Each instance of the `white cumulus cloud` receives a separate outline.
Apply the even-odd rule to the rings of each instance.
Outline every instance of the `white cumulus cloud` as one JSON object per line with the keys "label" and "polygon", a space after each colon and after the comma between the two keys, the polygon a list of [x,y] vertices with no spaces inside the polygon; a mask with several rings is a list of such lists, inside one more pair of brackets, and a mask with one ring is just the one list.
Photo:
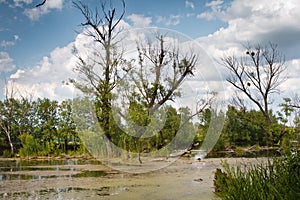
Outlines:
{"label": "white cumulus cloud", "polygon": [[14,63],[13,64],[13,59],[11,58],[7,52],[0,52],[0,73],[3,72],[7,72],[12,71],[16,67]]}
{"label": "white cumulus cloud", "polygon": [[145,17],[144,15],[136,14],[132,14],[128,16],[127,19],[129,19],[132,23],[134,27],[147,27],[151,25],[152,19],[151,17]]}
{"label": "white cumulus cloud", "polygon": [[170,25],[174,26],[178,25],[180,23],[181,17],[180,15],[169,15],[168,17],[162,16],[157,16],[156,23],[162,23],[166,25],[167,26],[172,26]]}
{"label": "white cumulus cloud", "polygon": [[73,91],[72,86],[65,84],[69,78],[73,78],[74,74],[72,70],[76,63],[76,59],[72,53],[72,50],[74,43],[70,43],[70,44],[66,46],[61,48],[57,48],[52,51],[49,56],[44,56],[42,60],[37,64],[31,68],[27,69],[20,69],[10,76],[10,81],[9,79],[8,84],[15,88],[22,96],[31,95],[35,97],[44,97],[52,99],[61,100],[72,97],[72,93]]}
{"label": "white cumulus cloud", "polygon": [[195,7],[194,3],[187,0],[185,2],[186,9],[187,8],[189,8],[194,9]]}
{"label": "white cumulus cloud", "polygon": [[30,20],[34,21],[38,20],[41,16],[46,14],[50,12],[51,10],[56,9],[62,9],[63,5],[63,0],[47,0],[44,5],[43,5],[39,7],[35,7],[30,9],[25,9],[24,13]]}
{"label": "white cumulus cloud", "polygon": [[[224,1],[218,0],[220,1],[212,1],[207,3],[206,6],[210,6],[211,10],[201,15],[208,20],[215,18],[219,18],[227,23],[227,26],[221,28],[217,31],[207,36],[203,37],[197,39],[205,51],[212,56],[221,73],[223,73],[226,77],[227,70],[217,62],[225,55],[229,56],[234,55],[240,56],[245,54],[245,49],[243,45],[247,45],[249,43],[253,45],[259,43],[263,45],[270,42],[278,44],[278,48],[283,55],[285,55],[286,60],[287,72],[290,73],[280,87],[281,94],[275,98],[279,99],[286,95],[287,97],[289,92],[300,93],[300,85],[298,84],[300,80],[300,56],[299,52],[300,46],[300,28],[299,24],[300,14],[297,10],[300,10],[300,1],[294,0],[287,1],[283,0],[270,1],[266,0],[254,0],[250,1],[246,0],[233,0],[230,5],[224,5]],[[226,94],[232,94],[232,91],[227,91]],[[229,85],[225,81],[224,85]],[[227,89],[233,90],[229,86]]]}
{"label": "white cumulus cloud", "polygon": [[197,14],[197,18],[202,19],[211,20],[219,17],[222,16],[223,12],[223,5],[224,1],[222,0],[213,0],[215,1],[208,2],[204,5],[209,8],[209,11],[207,11],[203,12],[198,15]]}
{"label": "white cumulus cloud", "polygon": [[24,4],[28,4],[32,3],[32,0],[13,0],[14,6],[22,6]]}
{"label": "white cumulus cloud", "polygon": [[[280,49],[282,48],[285,54],[296,57],[296,51],[288,51],[291,50],[300,49],[300,26],[298,26],[300,15],[300,13],[296,11],[300,9],[300,1],[294,0],[287,1],[283,0],[272,1],[264,0],[254,0],[250,1],[242,0],[234,0],[225,12],[222,11],[222,19],[229,25],[220,29],[207,37],[200,38],[200,42],[208,44],[212,49],[221,50],[233,51],[237,50],[237,47],[249,42],[253,43],[267,43],[272,42],[278,44]],[[214,4],[221,5],[221,0],[219,4],[215,3],[210,3],[210,5]]]}

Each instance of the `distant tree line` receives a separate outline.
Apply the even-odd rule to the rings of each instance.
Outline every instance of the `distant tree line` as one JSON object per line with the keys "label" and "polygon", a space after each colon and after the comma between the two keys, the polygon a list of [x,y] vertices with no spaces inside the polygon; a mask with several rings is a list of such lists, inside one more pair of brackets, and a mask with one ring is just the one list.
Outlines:
{"label": "distant tree line", "polygon": [[0,102],[0,136],[1,144],[0,148],[1,154],[8,155],[21,154],[22,156],[37,155],[53,155],[61,153],[65,153],[69,150],[78,148],[79,140],[74,122],[71,115],[71,101],[68,100],[60,102],[56,101],[52,101],[46,98],[32,101],[26,98],[18,98],[8,97],[1,101]]}
{"label": "distant tree line", "polygon": [[[82,127],[78,118],[78,113],[72,113],[72,109],[79,109],[75,107],[80,104],[80,109],[87,109],[84,113],[90,112],[86,105],[90,104],[92,100],[87,98],[68,100],[60,102],[46,99],[29,100],[25,98],[10,98],[0,101],[0,111],[1,115],[0,122],[0,154],[6,156],[12,156],[19,154],[22,156],[52,156],[64,154],[74,155],[74,153],[81,154],[86,151],[83,143],[82,143],[78,134],[78,126]],[[286,103],[281,105],[282,110],[276,114],[270,113],[272,120],[271,129],[269,130],[273,133],[272,143],[268,142],[269,138],[269,133],[265,130],[266,122],[262,113],[256,110],[249,110],[231,105],[227,108],[225,123],[222,133],[213,151],[225,150],[229,148],[259,146],[268,146],[276,147],[285,151],[290,151],[296,141],[299,144],[300,121],[298,115],[295,115],[293,126],[289,125],[287,120],[295,108],[287,110],[289,102],[286,98]],[[126,128],[120,129],[119,125],[115,124],[111,124],[111,133],[113,136],[113,142],[129,152],[139,152],[141,148],[143,152],[155,151],[167,145],[174,137],[178,131],[182,117],[190,117],[191,111],[187,108],[176,109],[171,106],[165,106],[166,118],[164,127],[156,134],[152,137],[148,138],[140,138],[138,146],[135,139],[129,135],[122,133]],[[198,115],[198,120],[194,121],[189,120],[185,131],[197,131],[193,141],[194,148],[200,147],[206,135],[210,122],[212,111],[210,108],[206,108],[203,112]],[[136,122],[142,123],[148,117],[144,112],[144,116],[139,104],[132,104],[130,109],[127,113]],[[83,122],[86,130],[91,130],[92,125]],[[186,139],[182,137],[182,142]],[[130,124],[126,127],[130,128]]]}
{"label": "distant tree line", "polygon": [[[78,80],[70,79],[71,84],[89,98],[77,98],[60,102],[47,99],[32,100],[25,98],[14,98],[13,94],[0,101],[0,153],[7,155],[19,154],[23,156],[34,155],[52,155],[85,150],[85,144],[81,137],[95,139],[93,134],[102,130],[103,135],[97,135],[102,138],[106,137],[111,143],[129,152],[138,153],[138,157],[141,164],[140,153],[154,151],[167,146],[184,126],[185,132],[197,131],[192,147],[196,148],[200,147],[209,129],[211,118],[217,112],[211,107],[213,97],[205,100],[201,97],[194,111],[186,107],[176,108],[170,105],[183,95],[181,86],[186,79],[194,76],[201,57],[193,51],[187,52],[180,46],[171,42],[167,34],[158,33],[145,41],[136,41],[136,48],[137,56],[133,59],[125,59],[124,50],[119,37],[123,29],[119,25],[125,14],[125,1],[121,1],[120,13],[113,4],[100,1],[100,8],[91,9],[81,1],[75,1],[74,5],[84,17],[82,25],[84,34],[95,42],[95,46],[91,47],[88,55],[82,54],[74,48],[74,52],[79,60],[73,70],[78,73]],[[296,113],[293,126],[288,124],[289,118],[299,107],[299,98],[294,102],[287,98],[281,106],[282,110],[277,113],[273,113],[269,106],[273,103],[269,96],[278,92],[278,87],[285,79],[283,75],[286,68],[283,55],[279,52],[276,45],[271,43],[267,46],[258,45],[254,47],[248,46],[244,57],[238,56],[223,56],[220,63],[230,72],[227,81],[238,91],[233,99],[233,104],[228,106],[227,112],[220,115],[226,116],[224,128],[214,150],[225,150],[233,146],[249,147],[254,145],[262,146],[291,148],[293,142],[299,143],[299,120]],[[163,126],[157,129],[155,120],[161,118],[165,112],[165,120]],[[249,110],[243,103],[245,99],[255,105],[258,110]],[[117,108],[113,105],[116,98],[121,106]],[[184,142],[191,138],[187,136],[180,141]]]}

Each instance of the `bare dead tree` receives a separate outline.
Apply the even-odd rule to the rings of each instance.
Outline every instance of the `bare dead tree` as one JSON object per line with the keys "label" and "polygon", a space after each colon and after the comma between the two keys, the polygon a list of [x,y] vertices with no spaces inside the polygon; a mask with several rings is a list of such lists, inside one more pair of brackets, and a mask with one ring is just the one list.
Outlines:
{"label": "bare dead tree", "polygon": [[73,2],[74,6],[81,12],[85,20],[80,26],[85,27],[84,34],[93,39],[97,46],[93,53],[86,59],[79,55],[78,55],[78,61],[77,65],[74,69],[80,76],[82,80],[77,80],[71,79],[70,82],[74,84],[74,86],[83,92],[92,94],[95,96],[96,102],[95,106],[97,118],[107,137],[110,139],[109,129],[111,108],[112,91],[118,82],[120,67],[124,61],[122,52],[118,51],[116,37],[120,34],[120,29],[117,28],[125,13],[125,1],[121,0],[122,8],[119,14],[111,1],[100,1],[100,8],[96,8],[94,12],[85,4],[81,1]]}
{"label": "bare dead tree", "polygon": [[240,109],[241,110],[247,111],[246,110],[246,106],[247,108],[246,104],[245,99],[242,98],[240,94],[239,96],[238,90],[237,92],[236,90],[234,95],[229,101],[230,104]]}
{"label": "bare dead tree", "polygon": [[[168,102],[177,100],[175,99],[181,96],[180,87],[187,77],[193,76],[197,66],[198,58],[196,54],[191,52],[187,53],[180,49],[175,45],[166,42],[164,36],[160,35],[157,35],[154,40],[149,42],[146,44],[142,41],[138,41],[137,45],[138,55],[135,65],[136,67],[131,70],[127,77],[126,83],[124,85],[129,84],[125,87],[119,92],[119,95],[127,98],[129,104],[134,102],[142,106],[144,108],[140,111],[146,113],[147,117],[139,118],[138,124],[135,128],[136,136],[136,143],[141,147],[137,147],[139,161],[142,163],[140,156],[142,150],[140,139],[145,133],[146,127],[149,123],[152,115]],[[196,100],[196,111],[185,119],[181,125],[183,127],[194,117],[198,115],[210,106],[216,94],[209,94],[206,99],[203,98]],[[126,114],[120,114],[126,120]],[[126,87],[130,91],[125,90]]]}
{"label": "bare dead tree", "polygon": [[[157,37],[158,42],[158,46],[152,46],[152,44],[148,44],[145,48],[141,43],[138,47],[139,55],[139,61],[140,65],[138,69],[139,70],[135,72],[135,76],[131,76],[135,86],[138,90],[141,95],[146,102],[146,106],[148,110],[150,115],[166,102],[175,99],[179,94],[177,90],[186,77],[193,76],[193,72],[195,69],[197,62],[197,55],[193,54],[180,56],[179,50],[175,47],[168,47],[165,43],[164,39],[162,35]],[[153,78],[152,81],[147,72],[150,68],[153,72]],[[149,62],[148,66],[143,63],[147,59]],[[169,71],[168,76],[166,71]]]}
{"label": "bare dead tree", "polygon": [[254,47],[248,46],[245,57],[239,58],[235,55],[231,56],[224,56],[221,60],[222,64],[228,69],[230,74],[227,80],[233,86],[239,91],[246,95],[247,98],[257,106],[264,116],[267,124],[270,126],[272,122],[270,115],[269,105],[272,103],[270,99],[270,95],[279,92],[278,86],[285,80],[284,73],[286,67],[284,57],[279,51],[277,45],[271,43],[267,46],[263,47],[259,44]]}
{"label": "bare dead tree", "polygon": [[300,98],[298,94],[294,95],[294,97],[292,99],[292,103],[289,104],[289,106],[293,108],[300,109]]}

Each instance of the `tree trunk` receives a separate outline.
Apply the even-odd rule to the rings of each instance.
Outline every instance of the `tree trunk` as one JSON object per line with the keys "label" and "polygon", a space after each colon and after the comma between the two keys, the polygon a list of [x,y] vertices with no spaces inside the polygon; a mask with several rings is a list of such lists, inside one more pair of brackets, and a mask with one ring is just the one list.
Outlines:
{"label": "tree trunk", "polygon": [[142,164],[141,155],[140,151],[138,154],[138,159],[140,164]]}
{"label": "tree trunk", "polygon": [[7,135],[9,143],[11,149],[11,153],[13,156],[14,152],[14,148],[13,144],[11,140],[10,134],[8,132]]}

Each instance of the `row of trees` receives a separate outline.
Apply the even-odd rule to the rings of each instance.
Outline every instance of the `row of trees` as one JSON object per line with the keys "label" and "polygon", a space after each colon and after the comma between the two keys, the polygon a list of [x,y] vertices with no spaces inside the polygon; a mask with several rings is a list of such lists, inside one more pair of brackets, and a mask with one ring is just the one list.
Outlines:
{"label": "row of trees", "polygon": [[[136,121],[139,126],[135,131],[135,143],[140,143],[140,138],[146,133],[144,127],[151,123],[151,117],[164,105],[180,97],[180,85],[189,77],[194,76],[200,56],[193,49],[189,55],[177,46],[169,46],[164,35],[158,34],[156,42],[146,41],[146,44],[137,40],[137,58],[129,61],[124,58],[121,41],[118,37],[121,31],[118,27],[125,13],[125,4],[123,0],[121,12],[117,13],[116,7],[111,4],[101,3],[101,10],[94,12],[86,5],[80,2],[74,4],[81,12],[85,20],[81,25],[87,30],[86,35],[94,40],[97,47],[89,56],[78,54],[78,64],[74,70],[83,78],[79,80],[70,80],[74,85],[83,92],[92,94],[96,99],[95,105],[96,113],[101,127],[110,141],[114,143],[114,137],[118,137],[118,133],[113,136],[114,131],[111,130],[109,124],[115,123],[112,115],[114,96],[122,96],[122,103],[127,102],[129,110],[134,104],[135,115],[129,116]],[[270,43],[269,45],[246,46],[246,56],[224,56],[221,60],[220,64],[227,68],[229,73],[227,80],[237,91],[237,96],[233,98],[236,103],[241,104],[245,98],[257,107],[258,111],[246,111],[246,107],[240,108],[229,107],[228,112],[230,120],[230,128],[226,131],[228,135],[227,140],[241,144],[255,143],[272,146],[278,143],[286,132],[284,127],[272,113],[270,106],[272,102],[271,95],[276,94],[281,83],[285,81],[284,72],[286,68],[284,57],[280,52],[275,44]],[[204,109],[198,109],[193,113],[189,113],[188,119],[205,114]],[[120,111],[121,121],[127,120],[126,115]],[[231,123],[239,128],[239,132],[233,132]],[[126,85],[120,90],[114,90],[121,85]],[[207,100],[203,105],[210,105],[211,101]],[[138,148],[139,153],[144,148]],[[252,117],[260,123],[253,121]]]}
{"label": "row of trees", "polygon": [[[228,106],[226,121],[220,138],[217,145],[215,146],[215,150],[223,150],[234,147],[240,147],[263,146],[274,147],[282,150],[282,154],[292,150],[292,148],[296,149],[300,141],[299,134],[300,129],[299,118],[296,110],[291,111],[295,116],[293,120],[293,125],[287,123],[289,116],[284,114],[284,107],[282,107],[282,111],[274,115],[271,110],[269,115],[272,121],[270,125],[265,121],[265,117],[260,111],[254,110],[247,110],[232,106]],[[267,131],[265,127],[270,127]],[[272,134],[272,137],[269,135]]]}
{"label": "row of trees", "polygon": [[[96,50],[92,49],[89,55],[83,55],[78,52],[78,63],[74,70],[79,74],[81,79],[75,80],[70,80],[76,87],[86,94],[92,95],[95,100],[95,112],[99,123],[106,137],[115,145],[121,147],[117,140],[125,134],[128,140],[123,143],[130,143],[132,140],[136,146],[134,151],[138,153],[139,161],[141,162],[140,155],[145,149],[145,140],[149,144],[156,136],[145,138],[151,128],[151,121],[155,118],[162,112],[172,113],[171,108],[162,108],[164,106],[180,97],[180,86],[185,79],[193,75],[198,62],[198,56],[193,51],[187,52],[183,52],[174,41],[169,42],[163,34],[158,33],[153,37],[149,37],[147,41],[135,41],[137,44],[136,49],[137,55],[133,58],[125,59],[124,53],[125,49],[120,42],[124,39],[120,34],[122,29],[119,25],[125,13],[125,2],[121,0],[122,4],[121,12],[118,13],[111,1],[109,4],[102,3],[99,11],[98,9],[94,12],[85,4],[81,2],[74,3],[75,7],[79,9],[85,20],[82,24],[85,35],[91,38],[95,41]],[[113,101],[118,98],[122,108],[117,111],[121,122],[125,122],[124,126],[131,127],[132,134],[128,134],[122,130],[120,122],[118,126],[111,125],[117,123],[113,116]],[[202,111],[202,109],[197,109],[187,117],[187,121]],[[164,144],[154,144],[158,149]],[[119,131],[113,130],[112,127],[119,127]],[[168,123],[172,117],[166,119],[167,124]],[[178,123],[176,117],[174,123]],[[171,125],[165,124],[166,127]]]}
{"label": "row of trees", "polygon": [[[79,134],[83,134],[84,132],[93,133],[99,131],[99,126],[94,109],[95,100],[88,98],[77,98],[60,102],[54,100],[44,99],[31,100],[24,98],[18,98],[8,97],[0,102],[0,133],[1,147],[0,145],[1,154],[8,156],[18,154],[22,156],[37,155],[55,155],[63,153],[71,153],[67,150],[84,150],[86,145],[81,139]],[[188,115],[190,111],[186,108],[182,108],[178,111],[170,105],[163,109],[166,115],[166,120],[163,128],[155,135],[149,138],[145,137],[138,140],[124,132],[132,131],[132,123],[127,126],[114,123],[110,123],[110,135],[114,137],[109,138],[113,143],[130,152],[149,151],[162,148],[170,142],[178,131],[182,117]],[[132,104],[126,115],[134,120],[134,124],[141,123],[148,117],[142,113],[139,104]],[[185,127],[194,128],[192,123],[187,121]],[[81,135],[84,137],[89,137],[89,135]],[[181,142],[187,138],[181,138]]]}
{"label": "row of trees", "polygon": [[[1,153],[7,156],[20,153],[22,156],[35,155],[55,155],[63,153],[69,153],[75,150],[84,149],[85,145],[81,140],[79,136],[84,131],[88,131],[91,135],[93,130],[97,131],[98,122],[91,106],[94,102],[89,98],[81,99],[77,98],[73,100],[59,102],[46,99],[38,99],[34,101],[30,101],[24,98],[19,99],[13,98],[8,98],[0,102],[0,111],[1,113],[0,126]],[[291,141],[299,141],[300,123],[299,117],[295,109],[286,110],[290,103],[289,99],[286,99],[286,103],[281,105],[282,111],[276,115],[270,113],[272,122],[270,131],[273,133],[272,142],[270,142],[269,133],[265,131],[266,122],[262,113],[256,110],[248,110],[235,106],[228,106],[224,128],[217,144],[214,149],[216,151],[238,146],[247,147],[255,145],[260,146],[266,146],[272,143],[274,146],[281,147],[285,150],[289,150],[292,146]],[[179,130],[182,118],[187,118],[191,115],[191,111],[187,108],[176,109],[171,106],[166,106],[164,110],[166,114],[166,119],[163,128],[151,137],[143,137],[138,140],[128,134],[132,129],[131,125],[120,127],[121,125],[111,124],[110,127],[112,138],[112,142],[128,152],[145,152],[154,151],[163,148],[171,142]],[[187,121],[184,131],[197,133],[195,135],[189,134],[194,138],[178,138],[180,142],[189,141],[193,141],[194,144],[200,144],[193,148],[200,147],[207,133],[213,110],[207,107],[199,116],[197,122]],[[127,114],[137,123],[143,123],[143,119],[147,119],[147,115],[141,116],[140,105],[133,104]],[[288,125],[287,120],[292,112],[296,112],[294,120],[294,126]],[[95,118],[93,123],[91,118]]]}
{"label": "row of trees", "polygon": [[78,140],[78,137],[76,131],[76,127],[71,115],[71,106],[70,101],[64,101],[60,103],[46,99],[38,99],[34,101],[24,98],[14,98],[11,96],[7,97],[2,101],[0,101],[0,111],[1,115],[0,120],[0,132],[1,146],[0,148],[2,152],[7,155],[13,155],[16,153],[20,153],[25,156],[29,154],[42,155],[46,155],[53,154],[58,151],[62,152],[66,152],[69,146],[70,142],[73,142],[73,147]]}
{"label": "row of trees", "polygon": [[[63,141],[65,151],[70,137],[77,138],[77,134],[85,134],[83,138],[89,137],[100,128],[101,132],[98,138],[107,138],[111,146],[115,145],[127,151],[138,153],[139,161],[141,152],[158,150],[169,144],[172,140],[183,127],[188,135],[191,129],[198,131],[195,143],[202,142],[212,119],[216,115],[215,110],[211,108],[214,97],[195,99],[195,111],[184,107],[178,108],[170,106],[181,96],[183,91],[182,84],[189,78],[194,76],[201,57],[192,49],[186,51],[179,45],[163,34],[158,33],[147,41],[136,41],[136,56],[131,59],[125,58],[123,46],[120,42],[125,38],[120,36],[122,29],[118,27],[125,14],[125,2],[121,1],[122,5],[121,12],[117,13],[116,6],[111,3],[101,3],[100,8],[93,12],[89,7],[81,2],[74,2],[74,6],[82,13],[85,21],[81,24],[84,29],[83,33],[94,40],[94,45],[85,53],[74,51],[79,61],[74,69],[79,75],[79,79],[70,81],[73,85],[90,98],[77,99],[60,103],[46,99],[40,99],[33,101],[24,98],[16,99],[7,96],[1,104],[1,133],[10,146],[11,153],[14,153],[16,141],[20,141],[19,147],[26,148],[28,141],[46,146],[50,153],[54,148],[53,141]],[[287,126],[283,121],[297,105],[286,99],[283,111],[277,118],[270,109],[270,95],[276,93],[280,84],[284,81],[283,73],[286,68],[283,57],[278,50],[276,45],[247,47],[246,56],[242,57],[232,56],[223,56],[221,64],[227,68],[230,74],[227,80],[238,92],[234,100],[237,105],[228,107],[224,131],[218,144],[224,146],[235,144],[243,146],[255,144],[272,146],[279,143],[287,133],[296,131],[287,131]],[[242,105],[244,96],[257,106],[258,110],[248,110]],[[191,122],[198,116],[201,122],[197,126]],[[165,118],[162,126],[158,128],[160,122],[154,120]],[[74,108],[71,112],[71,102]]]}

